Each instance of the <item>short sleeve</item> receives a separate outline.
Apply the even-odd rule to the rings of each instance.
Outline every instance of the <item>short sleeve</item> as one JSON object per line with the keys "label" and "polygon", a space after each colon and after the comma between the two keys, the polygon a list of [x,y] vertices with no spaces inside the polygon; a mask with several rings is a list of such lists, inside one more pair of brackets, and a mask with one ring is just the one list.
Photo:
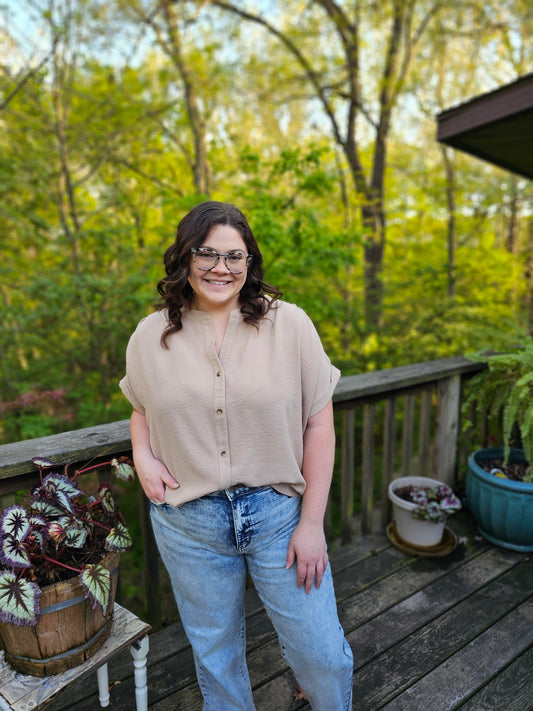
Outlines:
{"label": "short sleeve", "polygon": [[301,311],[303,320],[300,345],[301,351],[302,392],[303,400],[303,411],[305,420],[321,411],[327,404],[332,396],[341,374],[339,369],[332,364],[322,345],[319,335],[314,325],[305,312]]}
{"label": "short sleeve", "polygon": [[127,374],[119,381],[119,386],[125,396],[129,401],[133,408],[138,411],[142,414],[145,414],[145,410],[144,407],[137,398],[133,390],[130,385],[129,380]]}
{"label": "short sleeve", "polygon": [[141,401],[139,394],[137,394],[132,383],[139,379],[139,373],[140,365],[136,332],[131,335],[127,348],[126,355],[126,373],[119,383],[119,387],[134,409],[145,415],[145,408]]}

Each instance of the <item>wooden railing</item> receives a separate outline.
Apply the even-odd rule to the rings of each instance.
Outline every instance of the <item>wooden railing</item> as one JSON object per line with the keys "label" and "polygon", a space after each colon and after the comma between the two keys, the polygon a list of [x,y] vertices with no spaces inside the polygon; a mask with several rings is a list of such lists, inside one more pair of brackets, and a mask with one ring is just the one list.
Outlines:
{"label": "wooden railing", "polygon": [[334,405],[340,419],[340,510],[342,542],[349,542],[353,538],[355,485],[360,484],[360,531],[362,535],[371,532],[375,509],[374,500],[379,500],[380,525],[385,526],[390,517],[387,490],[390,481],[397,476],[411,474],[423,474],[453,485],[457,473],[458,437],[460,431],[462,387],[463,382],[486,366],[459,356],[341,378],[333,397]]}
{"label": "wooden railing", "polygon": [[[370,533],[376,510],[380,513],[379,525],[385,525],[389,517],[386,492],[389,482],[397,475],[419,472],[451,484],[456,477],[462,382],[485,366],[460,356],[341,378],[333,397],[336,415],[338,454],[332,493],[340,510],[340,536],[343,543],[352,540],[356,533]],[[104,460],[130,452],[129,420],[118,422],[0,446],[0,502],[3,508],[14,501],[15,493],[28,488],[37,480],[38,475],[30,458],[37,455],[48,458],[58,464]],[[149,522],[149,511],[145,497],[140,500],[146,580],[145,592],[149,621],[155,627],[160,625],[159,579],[158,557]],[[357,532],[354,526],[356,507],[360,522]]]}

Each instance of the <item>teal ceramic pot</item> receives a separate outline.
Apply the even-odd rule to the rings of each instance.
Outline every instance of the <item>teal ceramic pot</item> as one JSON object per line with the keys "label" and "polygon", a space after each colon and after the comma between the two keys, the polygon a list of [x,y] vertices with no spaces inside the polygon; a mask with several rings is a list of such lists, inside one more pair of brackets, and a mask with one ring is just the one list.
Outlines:
{"label": "teal ceramic pot", "polygon": [[[466,483],[466,495],[468,505],[477,523],[479,531],[490,542],[505,548],[523,552],[533,551],[533,484],[503,479],[486,472],[478,463],[484,460],[503,458],[503,448],[488,448],[476,451],[469,456]],[[523,451],[514,449],[510,455],[510,461],[526,461]]]}

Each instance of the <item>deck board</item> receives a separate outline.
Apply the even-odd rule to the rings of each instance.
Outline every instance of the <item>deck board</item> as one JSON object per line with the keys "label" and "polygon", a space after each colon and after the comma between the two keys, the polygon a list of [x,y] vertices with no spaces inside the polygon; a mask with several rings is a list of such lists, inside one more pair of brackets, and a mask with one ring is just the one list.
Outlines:
{"label": "deck board", "polygon": [[[467,513],[452,519],[451,526],[462,542],[447,558],[417,558],[405,555],[391,544],[383,531],[331,553],[340,618],[355,655],[354,711],[444,711],[448,709],[526,711],[533,710],[533,685],[530,672],[533,659],[533,556],[494,547],[478,536]],[[282,657],[274,631],[253,589],[247,592],[247,628],[248,662],[257,711],[294,711],[311,707],[303,700],[293,701],[295,682]],[[202,701],[196,682],[191,652],[180,623],[151,634],[148,661],[149,711],[202,711]],[[111,689],[112,711],[130,711],[134,706],[134,689],[130,656],[126,652],[110,662],[110,680],[120,680]],[[96,679],[87,678],[52,703],[46,711],[94,711],[98,708]]]}

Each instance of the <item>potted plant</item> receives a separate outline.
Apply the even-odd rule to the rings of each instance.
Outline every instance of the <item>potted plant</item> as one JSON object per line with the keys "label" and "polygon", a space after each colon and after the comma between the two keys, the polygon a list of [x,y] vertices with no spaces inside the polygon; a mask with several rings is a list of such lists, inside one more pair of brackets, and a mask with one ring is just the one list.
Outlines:
{"label": "potted plant", "polygon": [[472,379],[463,407],[465,419],[464,430],[472,428],[471,413],[494,418],[501,417],[501,446],[477,449],[468,458],[466,481],[466,499],[481,534],[494,544],[517,551],[533,551],[533,476],[530,465],[533,451],[533,342],[529,341],[524,345],[502,354],[473,356],[478,361],[485,362],[488,366]]}
{"label": "potted plant", "polygon": [[415,547],[426,548],[437,546],[441,543],[445,528],[446,518],[461,509],[461,504],[451,488],[437,480],[426,477],[408,476],[396,479],[391,482],[388,489],[388,495],[393,507],[393,515],[397,534],[402,541]]}
{"label": "potted plant", "polygon": [[32,460],[39,470],[40,480],[31,490],[26,505],[16,504],[6,508],[0,517],[0,634],[8,661],[17,671],[42,676],[61,672],[82,662],[97,650],[109,635],[119,554],[131,546],[132,542],[125,522],[118,509],[109,484],[101,484],[93,494],[85,493],[79,485],[80,476],[104,466],[111,466],[119,479],[128,480],[133,479],[133,465],[124,457],[95,465],[88,465],[70,474],[68,463],[61,472],[51,461],[37,457]]}

